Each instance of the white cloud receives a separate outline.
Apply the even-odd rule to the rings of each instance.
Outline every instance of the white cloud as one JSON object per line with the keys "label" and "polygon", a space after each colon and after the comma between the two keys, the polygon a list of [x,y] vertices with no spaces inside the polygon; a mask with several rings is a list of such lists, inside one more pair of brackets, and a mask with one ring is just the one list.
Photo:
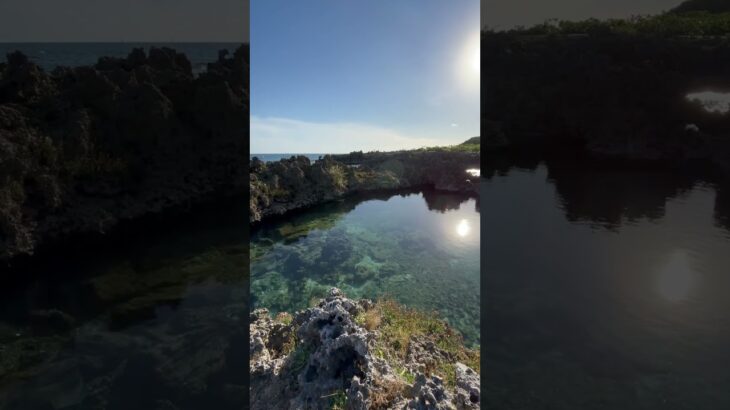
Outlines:
{"label": "white cloud", "polygon": [[392,129],[365,124],[345,122],[337,123],[326,123],[310,122],[284,118],[251,116],[250,130],[251,134],[251,153],[344,153],[361,150],[366,152],[375,150],[388,151],[457,143],[460,141],[446,141],[442,138],[431,138],[409,135]]}

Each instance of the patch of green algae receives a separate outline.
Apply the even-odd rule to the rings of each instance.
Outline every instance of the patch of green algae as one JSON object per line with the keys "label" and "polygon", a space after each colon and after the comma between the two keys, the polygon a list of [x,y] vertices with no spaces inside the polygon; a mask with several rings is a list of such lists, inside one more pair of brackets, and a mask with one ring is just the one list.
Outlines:
{"label": "patch of green algae", "polygon": [[51,361],[58,353],[61,349],[64,343],[68,342],[68,337],[56,335],[44,337],[28,337],[20,334],[17,336],[13,335],[12,338],[4,338],[0,339],[0,385],[6,380],[14,380],[28,378],[32,378],[39,370],[45,364]]}
{"label": "patch of green algae", "polygon": [[242,269],[240,261],[245,259],[247,251],[246,246],[229,246],[220,248],[211,248],[203,252],[181,260],[166,260],[155,262],[154,266],[145,266],[145,263],[133,263],[128,261],[112,267],[101,274],[90,279],[89,283],[98,302],[103,305],[112,306],[110,312],[114,320],[126,321],[150,316],[156,306],[172,303],[182,300],[191,285],[213,280],[225,283],[233,283],[241,280]]}

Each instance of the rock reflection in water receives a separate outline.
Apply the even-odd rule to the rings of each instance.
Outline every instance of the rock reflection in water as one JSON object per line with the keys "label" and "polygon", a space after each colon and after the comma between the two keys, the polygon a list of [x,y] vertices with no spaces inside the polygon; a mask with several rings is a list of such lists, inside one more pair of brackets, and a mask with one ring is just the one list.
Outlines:
{"label": "rock reflection in water", "polygon": [[[466,195],[455,193],[427,191],[421,193],[429,211],[437,211],[441,213],[445,213],[448,211],[459,210],[462,204],[468,201],[472,198]],[[478,197],[474,200],[469,202],[478,202]],[[478,212],[478,207],[475,211]]]}
{"label": "rock reflection in water", "polygon": [[482,193],[490,211],[481,215],[488,229],[482,233],[483,246],[491,252],[483,259],[485,288],[490,289],[483,324],[482,353],[491,366],[485,373],[485,406],[494,408],[637,409],[681,408],[730,409],[730,394],[718,386],[730,385],[730,302],[725,294],[730,285],[730,236],[721,221],[728,219],[727,201],[722,199],[723,182],[650,166],[629,168],[627,163],[612,168],[609,163],[557,161],[523,162],[519,168],[502,167],[483,182]]}

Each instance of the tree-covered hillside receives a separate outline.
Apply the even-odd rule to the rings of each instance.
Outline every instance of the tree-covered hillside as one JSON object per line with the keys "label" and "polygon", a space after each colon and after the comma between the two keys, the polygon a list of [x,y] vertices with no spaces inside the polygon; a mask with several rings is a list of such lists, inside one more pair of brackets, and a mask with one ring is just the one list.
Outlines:
{"label": "tree-covered hillside", "polygon": [[730,12],[730,1],[726,0],[687,0],[672,10],[673,13],[680,13],[700,11],[706,11],[712,13],[721,13]]}

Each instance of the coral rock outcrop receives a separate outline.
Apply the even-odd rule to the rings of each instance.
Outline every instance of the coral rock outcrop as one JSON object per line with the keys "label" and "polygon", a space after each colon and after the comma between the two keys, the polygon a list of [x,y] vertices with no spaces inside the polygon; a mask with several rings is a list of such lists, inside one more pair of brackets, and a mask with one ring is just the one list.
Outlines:
{"label": "coral rock outcrop", "polygon": [[104,232],[122,220],[130,220],[176,206],[186,206],[213,196],[245,193],[245,153],[248,136],[248,46],[243,45],[231,57],[222,52],[218,61],[209,63],[206,71],[196,77],[186,56],[168,48],[135,49],[125,58],[101,58],[94,66],[60,67],[46,73],[19,51],[9,54],[6,63],[0,63],[0,260],[23,254],[33,254],[42,243],[67,237],[72,234]]}
{"label": "coral rock outcrop", "polygon": [[[382,355],[376,352],[377,331],[371,331],[358,324],[357,317],[373,308],[375,304],[368,300],[350,300],[338,289],[332,288],[327,297],[316,306],[296,313],[289,321],[273,320],[266,309],[256,309],[250,315],[250,358],[251,386],[250,403],[252,409],[323,409],[338,408],[355,410],[376,408],[403,409],[473,409],[479,406],[479,377],[475,371],[457,362],[457,387],[448,387],[440,377],[416,371],[414,381],[410,384],[400,376]],[[409,363],[409,367],[419,368],[418,363]]]}

